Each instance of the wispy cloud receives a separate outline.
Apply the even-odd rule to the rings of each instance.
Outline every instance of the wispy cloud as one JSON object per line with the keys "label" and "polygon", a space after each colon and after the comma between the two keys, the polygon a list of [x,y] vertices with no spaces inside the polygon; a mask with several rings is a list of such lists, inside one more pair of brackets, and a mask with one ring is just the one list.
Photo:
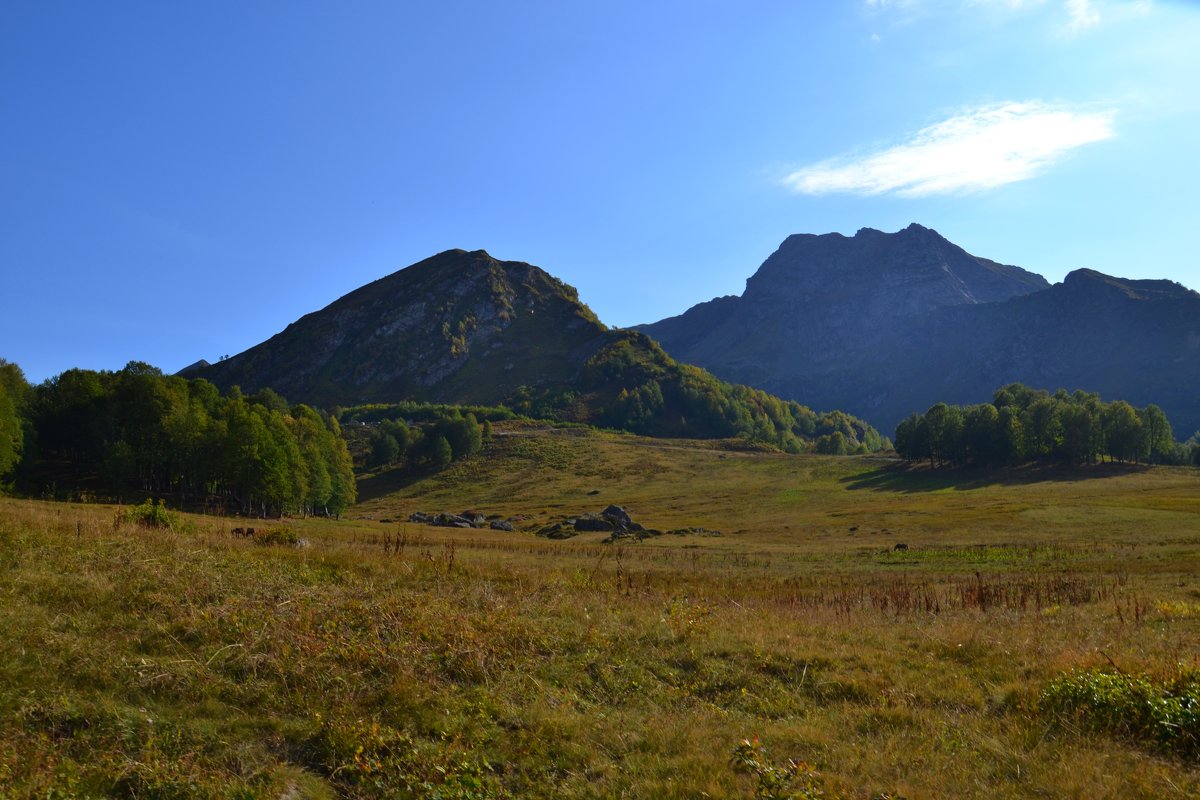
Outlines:
{"label": "wispy cloud", "polygon": [[1152,0],[1131,0],[1118,4],[1097,0],[1057,0],[1053,3],[1046,0],[863,0],[863,8],[871,16],[889,13],[906,23],[920,17],[955,11],[994,10],[1021,12],[1042,7],[1054,13],[1061,26],[1063,10],[1066,15],[1065,30],[1073,36],[1099,25],[1108,12],[1137,7],[1142,14],[1149,8]]}
{"label": "wispy cloud", "polygon": [[1065,0],[1069,18],[1068,28],[1074,33],[1079,33],[1100,23],[1100,13],[1090,0]]}
{"label": "wispy cloud", "polygon": [[1083,112],[1041,103],[1009,103],[978,106],[918,131],[904,143],[855,157],[844,157],[823,161],[794,171],[784,177],[782,183],[797,193],[814,194],[846,192],[870,195],[893,193],[907,198],[985,190],[1035,177],[1079,146],[1114,137],[1114,111]]}

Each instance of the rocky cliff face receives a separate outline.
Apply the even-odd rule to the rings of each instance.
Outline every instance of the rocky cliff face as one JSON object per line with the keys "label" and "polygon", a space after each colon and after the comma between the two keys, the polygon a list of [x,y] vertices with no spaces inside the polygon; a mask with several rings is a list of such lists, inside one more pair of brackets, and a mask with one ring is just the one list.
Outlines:
{"label": "rocky cliff face", "polygon": [[889,432],[901,418],[941,400],[964,403],[987,401],[996,387],[1015,380],[1046,388],[1081,388],[1141,404],[1162,404],[1183,437],[1200,426],[1200,399],[1190,387],[1200,384],[1200,295],[1168,281],[1125,281],[1085,269],[1071,273],[1063,283],[1052,287],[1038,275],[971,255],[929,229],[914,225],[891,235],[866,228],[851,238],[836,234],[790,236],[748,281],[745,294],[702,303],[684,314],[639,328],[658,340],[673,357],[705,367],[721,378],[742,382],[816,406],[845,408]]}
{"label": "rocky cliff face", "polygon": [[533,265],[496,260],[483,251],[450,250],[367,285],[292,324],[271,339],[225,361],[188,370],[189,377],[204,377],[221,386],[239,385],[248,393],[267,386],[291,399],[327,406],[415,399],[452,402],[494,402],[524,385],[534,387],[546,382],[569,380],[583,359],[577,351],[603,336],[606,329],[578,299],[576,291]]}

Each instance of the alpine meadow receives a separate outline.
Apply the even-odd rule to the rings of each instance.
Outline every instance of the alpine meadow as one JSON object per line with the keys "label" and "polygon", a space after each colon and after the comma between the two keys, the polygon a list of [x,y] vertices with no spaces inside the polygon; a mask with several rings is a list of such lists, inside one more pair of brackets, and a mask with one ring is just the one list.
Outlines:
{"label": "alpine meadow", "polygon": [[855,0],[834,4],[461,2],[189,6],[121,0],[105,5],[4,4],[0,18],[0,264],[6,300],[0,319],[0,800],[700,800],[1196,800],[1200,795],[1200,239],[1194,186],[1200,181],[1200,7],[1175,0]]}

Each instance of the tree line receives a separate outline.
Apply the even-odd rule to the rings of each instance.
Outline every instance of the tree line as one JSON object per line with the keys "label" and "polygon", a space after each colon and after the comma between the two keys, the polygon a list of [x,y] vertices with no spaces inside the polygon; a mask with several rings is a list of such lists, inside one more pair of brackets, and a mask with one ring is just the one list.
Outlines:
{"label": "tree line", "polygon": [[[67,370],[37,386],[21,388],[24,430],[20,471],[31,482],[100,487],[119,498],[134,494],[164,496],[266,516],[288,513],[338,515],[357,498],[351,459],[336,419],[305,405],[292,406],[270,389],[246,397],[236,386],[223,396],[209,381],[168,376],[143,362],[131,362],[120,371]],[[4,402],[0,398],[0,426],[4,426]]]}
{"label": "tree line", "polygon": [[10,477],[15,471],[23,456],[29,425],[28,415],[29,387],[23,373],[17,365],[0,359],[0,481]]}
{"label": "tree line", "polygon": [[412,417],[381,418],[369,436],[367,452],[363,454],[363,461],[370,467],[392,466],[401,463],[408,468],[428,467],[437,470],[444,469],[452,462],[480,451],[484,440],[491,436],[491,423],[486,418],[481,425],[472,411],[464,412],[459,408],[444,406],[412,409]]}
{"label": "tree line", "polygon": [[896,428],[895,447],[900,456],[911,461],[928,460],[931,465],[950,464],[1002,465],[1038,461],[1093,463],[1102,460],[1200,465],[1200,446],[1195,437],[1187,443],[1177,443],[1165,413],[1154,404],[1139,409],[1122,400],[1103,402],[1097,393],[1057,391],[1053,394],[1014,383],[995,391],[992,403],[963,406],[936,403],[923,414],[913,414]]}

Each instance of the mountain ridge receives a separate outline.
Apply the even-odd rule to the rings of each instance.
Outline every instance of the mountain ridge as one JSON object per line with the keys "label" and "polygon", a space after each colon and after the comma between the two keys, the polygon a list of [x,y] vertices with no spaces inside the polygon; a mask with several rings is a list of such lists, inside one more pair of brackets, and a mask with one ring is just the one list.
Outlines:
{"label": "mountain ridge", "polygon": [[868,425],[839,412],[818,414],[800,404],[784,402],[761,391],[722,382],[704,370],[675,361],[644,333],[606,327],[580,299],[576,290],[538,267],[523,262],[499,261],[483,251],[448,250],[367,284],[300,318],[265,341],[216,364],[192,366],[183,375],[204,378],[225,389],[237,385],[249,393],[268,388],[293,401],[327,408],[410,401],[474,405],[506,404],[524,413],[626,429],[638,433],[699,438],[745,437],[797,451],[821,437],[842,436],[821,446],[835,450],[880,447],[882,437]]}
{"label": "mountain ridge", "polygon": [[702,366],[722,378],[752,385],[786,398],[803,397],[806,403],[844,408],[887,431],[907,415],[942,400],[959,403],[986,402],[996,388],[1014,380],[1048,388],[1081,388],[1136,402],[1161,404],[1185,436],[1200,426],[1200,407],[1185,387],[1200,383],[1200,295],[1172,281],[1121,279],[1088,268],[1073,271],[1053,286],[1035,273],[972,255],[933,231],[915,223],[891,235],[865,227],[852,237],[835,234],[789,236],[747,281],[746,292],[701,303],[679,315],[636,327],[654,337],[676,358]]}

